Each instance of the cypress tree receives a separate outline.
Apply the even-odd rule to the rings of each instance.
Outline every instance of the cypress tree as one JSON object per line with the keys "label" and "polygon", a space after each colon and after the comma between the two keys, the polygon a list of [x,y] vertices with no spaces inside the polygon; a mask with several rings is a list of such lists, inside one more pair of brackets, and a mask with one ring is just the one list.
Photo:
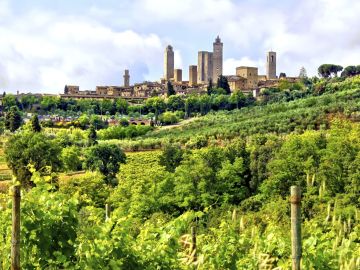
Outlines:
{"label": "cypress tree", "polygon": [[6,129],[8,129],[12,132],[16,131],[21,125],[22,123],[22,119],[19,111],[17,107],[16,106],[12,106],[8,112],[5,117],[5,125]]}
{"label": "cypress tree", "polygon": [[169,80],[167,83],[167,95],[168,97],[172,95],[175,95],[176,93],[173,86]]}
{"label": "cypress tree", "polygon": [[91,124],[89,129],[88,140],[88,145],[91,146],[96,145],[97,143],[97,135],[94,125]]}
{"label": "cypress tree", "polygon": [[35,113],[31,119],[31,128],[33,132],[41,132],[41,128],[42,129],[40,124],[39,121],[37,113],[36,115]]}

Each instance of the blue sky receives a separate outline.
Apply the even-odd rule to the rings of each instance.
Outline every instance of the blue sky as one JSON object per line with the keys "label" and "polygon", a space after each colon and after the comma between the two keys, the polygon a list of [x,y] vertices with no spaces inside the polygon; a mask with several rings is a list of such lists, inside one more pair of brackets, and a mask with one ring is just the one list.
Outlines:
{"label": "blue sky", "polygon": [[175,50],[175,66],[183,69],[184,80],[188,77],[188,66],[197,63],[197,51],[202,50],[211,50],[214,39],[219,34],[224,44],[224,75],[235,74],[235,67],[242,65],[258,66],[260,74],[264,74],[265,52],[272,49],[278,53],[278,66],[277,73],[284,72],[290,76],[296,76],[303,65],[310,75],[315,75],[318,66],[323,63],[334,63],[343,65],[360,64],[360,1],[346,0],[316,0],[286,1],[252,0],[254,1],[228,0],[83,0],[70,1],[66,0],[0,0],[0,91],[40,92],[57,93],[62,92],[65,84],[77,84],[82,89],[93,89],[98,85],[121,85],[124,68],[130,69],[131,83],[147,80],[158,80],[163,75],[163,51],[167,44],[171,44]]}

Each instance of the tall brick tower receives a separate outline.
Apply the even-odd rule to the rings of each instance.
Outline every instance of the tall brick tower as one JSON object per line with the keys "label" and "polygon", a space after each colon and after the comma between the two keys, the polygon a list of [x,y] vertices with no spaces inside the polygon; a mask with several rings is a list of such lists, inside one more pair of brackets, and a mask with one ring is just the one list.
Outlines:
{"label": "tall brick tower", "polygon": [[216,82],[219,76],[222,75],[223,69],[223,44],[220,39],[218,35],[213,44],[213,63],[212,80]]}
{"label": "tall brick tower", "polygon": [[277,78],[276,73],[276,52],[270,51],[268,52],[267,53],[266,71],[266,75],[268,80],[272,79],[276,79]]}
{"label": "tall brick tower", "polygon": [[167,80],[174,78],[174,54],[173,49],[171,45],[168,45],[165,50],[164,57],[164,78]]}
{"label": "tall brick tower", "polygon": [[126,69],[123,76],[124,80],[124,87],[129,87],[130,85],[130,79],[129,70]]}

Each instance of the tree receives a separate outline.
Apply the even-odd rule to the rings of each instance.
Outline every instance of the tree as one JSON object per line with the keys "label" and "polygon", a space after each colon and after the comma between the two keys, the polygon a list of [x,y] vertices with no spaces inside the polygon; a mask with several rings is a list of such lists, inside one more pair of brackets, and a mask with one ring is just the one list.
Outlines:
{"label": "tree", "polygon": [[349,77],[353,76],[358,75],[360,74],[360,65],[358,66],[347,66],[343,71],[341,74],[341,77]]}
{"label": "tree", "polygon": [[42,128],[41,127],[40,123],[39,122],[38,115],[36,114],[34,114],[31,119],[31,128],[33,132],[40,132]]}
{"label": "tree", "polygon": [[279,76],[279,78],[286,78],[286,73],[282,72],[281,72]]}
{"label": "tree", "polygon": [[6,113],[5,120],[5,125],[6,129],[8,129],[12,132],[16,131],[21,125],[22,123],[22,119],[19,111],[17,107],[16,106],[12,106],[8,112]]}
{"label": "tree", "polygon": [[238,109],[244,106],[246,101],[246,98],[243,92],[239,90],[237,90],[232,93],[229,99],[230,103],[237,106],[235,107]]}
{"label": "tree", "polygon": [[171,95],[167,100],[167,108],[172,111],[183,110],[184,110],[184,105],[185,107],[184,101],[182,97],[178,95]]}
{"label": "tree", "polygon": [[145,103],[146,107],[150,112],[155,113],[155,122],[157,122],[157,117],[158,119],[159,114],[165,111],[166,105],[163,99],[157,96],[158,97],[152,97],[147,99]]}
{"label": "tree", "polygon": [[17,102],[16,101],[16,97],[12,94],[5,94],[5,96],[3,96],[2,103],[5,111],[8,111],[11,107],[16,106]]}
{"label": "tree", "polygon": [[172,84],[170,80],[167,82],[167,96],[169,97],[176,94],[176,93]]}
{"label": "tree", "polygon": [[89,146],[93,146],[93,145],[97,144],[97,135],[94,125],[90,125],[88,136],[88,144]]}
{"label": "tree", "polygon": [[58,143],[42,133],[27,132],[17,134],[11,137],[5,146],[5,155],[8,167],[12,170],[18,181],[23,185],[33,185],[30,181],[32,174],[28,165],[32,165],[35,170],[41,173],[49,173],[44,169],[48,166],[51,166],[51,171],[57,171],[62,168],[60,158],[59,160],[61,149]]}
{"label": "tree", "polygon": [[121,113],[122,114],[126,114],[129,106],[128,102],[124,99],[123,98],[119,98],[114,101],[116,111]]}
{"label": "tree", "polygon": [[210,95],[212,94],[213,86],[213,82],[211,78],[210,78],[208,82],[207,90],[207,94]]}
{"label": "tree", "polygon": [[343,68],[343,67],[339,65],[329,64],[324,64],[320,66],[319,65],[318,72],[321,77],[328,78],[333,74],[335,78],[336,77],[337,77],[338,72],[340,72]]}
{"label": "tree", "polygon": [[47,111],[53,111],[58,108],[58,106],[60,103],[60,98],[52,96],[44,96],[41,101],[40,104],[42,110]]}
{"label": "tree", "polygon": [[307,72],[305,68],[303,67],[301,67],[300,70],[299,74],[299,78],[304,79],[308,78],[307,77]]}
{"label": "tree", "polygon": [[82,166],[81,160],[80,159],[81,153],[80,149],[76,146],[71,146],[69,147],[63,148],[61,154],[61,158],[65,171],[76,171],[81,170]]}
{"label": "tree", "polygon": [[179,144],[166,144],[163,149],[162,153],[159,159],[159,163],[160,165],[165,167],[166,170],[170,172],[174,172],[177,166],[179,166],[182,160],[183,160],[183,156],[184,152]]}
{"label": "tree", "polygon": [[90,147],[85,153],[85,158],[84,167],[93,171],[98,171],[105,176],[105,183],[112,186],[117,186],[118,182],[116,178],[116,174],[118,173],[120,168],[120,164],[126,162],[126,157],[124,153],[119,146],[115,145],[105,144],[100,144]]}
{"label": "tree", "polygon": [[331,73],[330,71],[329,64],[324,64],[320,66],[319,65],[318,72],[319,76],[322,76],[320,77],[326,78],[330,77]]}
{"label": "tree", "polygon": [[168,125],[170,124],[174,124],[178,122],[179,122],[179,118],[177,117],[175,113],[167,111],[168,112],[165,112],[159,116],[159,122],[162,124]]}
{"label": "tree", "polygon": [[221,88],[225,90],[227,94],[230,94],[231,92],[230,85],[229,87],[228,81],[226,77],[222,75],[220,75],[217,81],[217,88]]}

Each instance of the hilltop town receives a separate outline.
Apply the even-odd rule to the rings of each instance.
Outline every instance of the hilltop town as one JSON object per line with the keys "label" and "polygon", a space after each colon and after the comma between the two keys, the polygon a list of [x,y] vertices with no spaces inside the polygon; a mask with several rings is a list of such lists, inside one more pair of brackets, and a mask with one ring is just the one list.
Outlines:
{"label": "hilltop town", "polygon": [[[96,86],[96,90],[80,90],[80,87],[76,85],[65,85],[64,92],[60,97],[77,99],[82,98],[116,98],[121,97],[125,99],[135,99],[142,100],[152,96],[161,96],[165,95],[168,82],[171,82],[174,89],[177,94],[182,95],[193,93],[204,93],[209,83],[216,83],[219,77],[223,75],[226,78],[232,92],[238,90],[247,93],[253,93],[255,98],[260,88],[273,86],[277,84],[280,79],[277,75],[276,68],[277,57],[276,52],[270,51],[266,53],[266,75],[259,75],[258,71],[258,67],[242,66],[236,67],[235,74],[225,75],[223,73],[223,43],[218,35],[213,43],[213,51],[199,51],[197,65],[190,65],[188,69],[188,81],[183,80],[183,69],[175,69],[174,64],[174,49],[170,44],[165,48],[164,57],[164,76],[157,81],[151,82],[147,81],[140,83],[130,84],[130,71],[126,69],[123,76],[123,86]],[[292,82],[298,81],[296,77],[282,77]]]}

